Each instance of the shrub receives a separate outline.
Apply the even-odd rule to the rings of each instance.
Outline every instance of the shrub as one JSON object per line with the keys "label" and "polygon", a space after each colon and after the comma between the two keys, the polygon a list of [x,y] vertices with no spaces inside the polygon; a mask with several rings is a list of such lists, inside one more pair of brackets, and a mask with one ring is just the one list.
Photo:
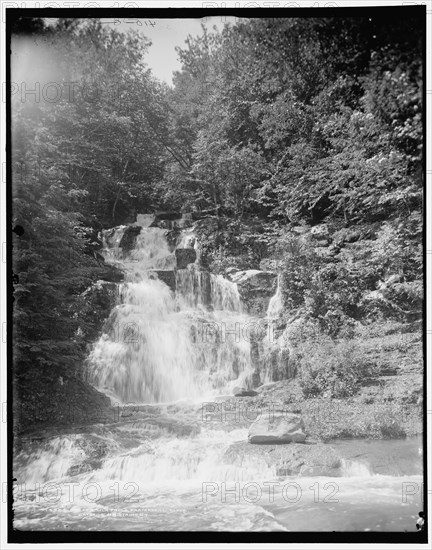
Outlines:
{"label": "shrub", "polygon": [[357,392],[363,379],[373,374],[376,368],[365,355],[356,343],[347,340],[336,342],[324,337],[308,344],[301,344],[296,350],[297,366],[300,386],[306,398],[324,395],[337,398],[352,396]]}

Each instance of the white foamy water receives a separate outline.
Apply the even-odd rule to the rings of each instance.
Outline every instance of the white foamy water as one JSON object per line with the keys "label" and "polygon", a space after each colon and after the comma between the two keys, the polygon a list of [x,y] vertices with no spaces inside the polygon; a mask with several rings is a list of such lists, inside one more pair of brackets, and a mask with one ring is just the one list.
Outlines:
{"label": "white foamy water", "polygon": [[266,316],[268,320],[272,320],[277,319],[279,315],[282,310],[283,305],[282,301],[281,280],[281,275],[278,276],[276,293],[272,297],[269,302]]}
{"label": "white foamy water", "polygon": [[[177,437],[164,431],[152,435],[141,421],[136,428],[131,422],[99,427],[98,433],[61,436],[48,440],[38,449],[20,453],[17,459],[18,483],[14,489],[15,527],[25,530],[148,530],[307,531],[415,531],[415,515],[423,507],[422,476],[417,474],[394,476],[376,474],[365,465],[354,460],[343,461],[340,477],[277,476],[276,467],[269,465],[264,457],[252,454],[228,453],[230,446],[247,440],[247,429],[203,429],[195,436]],[[82,471],[74,469],[83,463],[79,455],[89,458],[100,443],[107,444],[107,456]],[[397,454],[398,442],[390,442],[389,453]],[[385,442],[380,442],[381,452]]]}
{"label": "white foamy water", "polygon": [[[168,245],[165,230],[157,228],[143,228],[132,251],[123,251],[120,246],[126,228],[121,227],[104,233],[105,255],[107,261],[115,263],[125,270],[125,283],[120,285],[121,302],[111,314],[107,330],[96,344],[89,359],[89,376],[92,383],[121,403],[153,403],[174,401],[180,399],[196,399],[217,392],[229,392],[236,383],[246,385],[251,374],[250,345],[240,332],[249,319],[243,312],[237,285],[223,278],[197,269],[192,263],[187,269],[174,270],[175,254]],[[158,270],[166,271],[172,269],[176,285],[175,293],[163,282],[155,277]]]}

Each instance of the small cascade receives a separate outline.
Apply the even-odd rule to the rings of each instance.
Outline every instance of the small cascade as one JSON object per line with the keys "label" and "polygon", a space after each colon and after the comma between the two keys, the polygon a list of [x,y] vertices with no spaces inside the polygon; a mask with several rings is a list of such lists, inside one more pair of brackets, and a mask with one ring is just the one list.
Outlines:
{"label": "small cascade", "polygon": [[[122,227],[104,232],[103,236],[105,248],[104,253],[107,262],[115,263],[125,271],[125,282],[120,285],[119,292],[121,302],[112,312],[106,324],[104,333],[94,347],[88,361],[90,382],[121,403],[158,403],[186,399],[193,400],[217,393],[229,392],[235,384],[248,385],[252,374],[250,344],[241,331],[250,319],[243,312],[237,285],[220,276],[199,270],[196,264],[191,264],[185,269],[176,269],[176,254],[167,241],[167,230],[159,228]],[[181,249],[196,244],[189,228],[178,240]],[[175,292],[158,278],[158,274],[172,272]],[[133,231],[133,247],[128,231]]]}
{"label": "small cascade", "polygon": [[276,292],[272,298],[270,299],[266,315],[267,319],[272,320],[277,319],[283,308],[282,296],[281,285],[281,274],[279,274],[277,281],[277,287]]}
{"label": "small cascade", "polygon": [[341,473],[343,477],[361,477],[365,478],[374,475],[368,465],[364,463],[355,460],[345,459],[341,459]]}
{"label": "small cascade", "polygon": [[161,438],[152,444],[145,443],[140,447],[131,452],[108,459],[103,470],[94,473],[91,477],[91,481],[119,480],[126,481],[133,479],[142,486],[163,480],[165,483],[192,480],[213,481],[246,481],[271,478],[275,476],[276,468],[268,466],[265,460],[261,457],[245,457],[241,462],[227,459],[225,454],[230,445],[247,437],[247,430],[235,430],[229,433],[222,431],[214,430],[210,432],[205,431],[192,440],[186,439]]}
{"label": "small cascade", "polygon": [[220,275],[216,275],[203,271],[198,270],[195,264],[191,264],[188,269],[176,270],[176,285],[178,300],[181,308],[199,308],[209,310],[226,311],[242,313],[242,306],[240,296],[236,284],[229,281]]}
{"label": "small cascade", "polygon": [[263,351],[264,359],[261,374],[261,381],[266,384],[279,379],[287,379],[295,377],[295,366],[291,358],[291,353],[288,342],[284,341],[283,334],[277,333],[277,327],[280,314],[283,309],[283,299],[281,287],[282,285],[282,275],[278,274],[276,293],[270,299],[266,315],[266,319],[268,324],[268,332],[272,337],[264,340]]}

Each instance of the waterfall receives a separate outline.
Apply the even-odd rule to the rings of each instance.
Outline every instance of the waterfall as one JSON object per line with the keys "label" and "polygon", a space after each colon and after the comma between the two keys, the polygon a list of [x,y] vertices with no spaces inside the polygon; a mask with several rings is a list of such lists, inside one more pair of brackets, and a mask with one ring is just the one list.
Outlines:
{"label": "waterfall", "polygon": [[[419,441],[332,441],[333,452],[308,445],[288,444],[283,454],[272,446],[249,444],[247,431],[252,420],[245,415],[249,397],[232,399],[233,386],[248,386],[252,379],[251,342],[245,335],[254,319],[245,313],[236,284],[198,268],[195,262],[176,268],[194,257],[194,232],[134,226],[124,226],[103,232],[104,258],[124,271],[124,282],[119,285],[119,302],[110,315],[87,361],[91,382],[118,403],[99,423],[46,432],[24,438],[21,449],[14,454],[14,528],[24,530],[147,531],[235,531],[243,528],[256,531],[305,530],[352,530],[359,527],[365,530],[394,530],[396,524],[409,530],[415,512],[422,509],[422,468],[418,450]],[[261,382],[280,376],[289,377],[290,351],[269,338],[262,343],[267,356],[260,366]],[[268,308],[266,323],[277,324],[281,303],[280,281]],[[404,483],[409,489],[406,503],[400,498]],[[258,343],[252,342],[255,367]]]}
{"label": "waterfall", "polygon": [[282,310],[283,306],[282,298],[281,283],[281,274],[279,274],[277,281],[277,287],[276,292],[272,298],[270,299],[266,315],[267,319],[272,320],[277,319],[277,318]]}
{"label": "waterfall", "polygon": [[[122,226],[103,233],[104,255],[107,262],[117,264],[125,273],[125,282],[119,285],[120,304],[111,312],[103,334],[92,351],[88,362],[91,382],[118,402],[157,403],[188,399],[194,400],[219,393],[230,392],[234,385],[248,385],[251,372],[250,343],[242,336],[242,329],[249,319],[243,312],[237,285],[223,278],[198,269],[196,265],[190,264],[187,269],[176,269],[175,250],[169,247],[166,230],[158,228],[142,228],[136,239],[135,246],[129,250],[121,248],[126,228]],[[171,272],[176,292],[158,278],[158,274]],[[190,231],[177,242],[192,244]]]}

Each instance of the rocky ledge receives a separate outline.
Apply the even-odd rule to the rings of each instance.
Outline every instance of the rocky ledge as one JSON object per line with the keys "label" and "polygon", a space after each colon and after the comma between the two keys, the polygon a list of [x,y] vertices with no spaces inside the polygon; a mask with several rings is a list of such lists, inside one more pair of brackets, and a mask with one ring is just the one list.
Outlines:
{"label": "rocky ledge", "polygon": [[236,442],[229,447],[224,456],[224,462],[240,467],[247,465],[252,459],[274,469],[275,476],[331,476],[336,477],[342,475],[344,464],[342,459],[332,446],[311,441],[305,444],[295,443],[284,445],[273,444],[261,445],[251,445],[247,442]]}
{"label": "rocky ledge", "polygon": [[248,314],[259,317],[265,317],[270,300],[276,291],[277,285],[277,274],[269,271],[253,270],[247,270],[243,271],[232,268],[227,270],[226,276],[231,281],[237,284],[240,296],[247,309]]}

